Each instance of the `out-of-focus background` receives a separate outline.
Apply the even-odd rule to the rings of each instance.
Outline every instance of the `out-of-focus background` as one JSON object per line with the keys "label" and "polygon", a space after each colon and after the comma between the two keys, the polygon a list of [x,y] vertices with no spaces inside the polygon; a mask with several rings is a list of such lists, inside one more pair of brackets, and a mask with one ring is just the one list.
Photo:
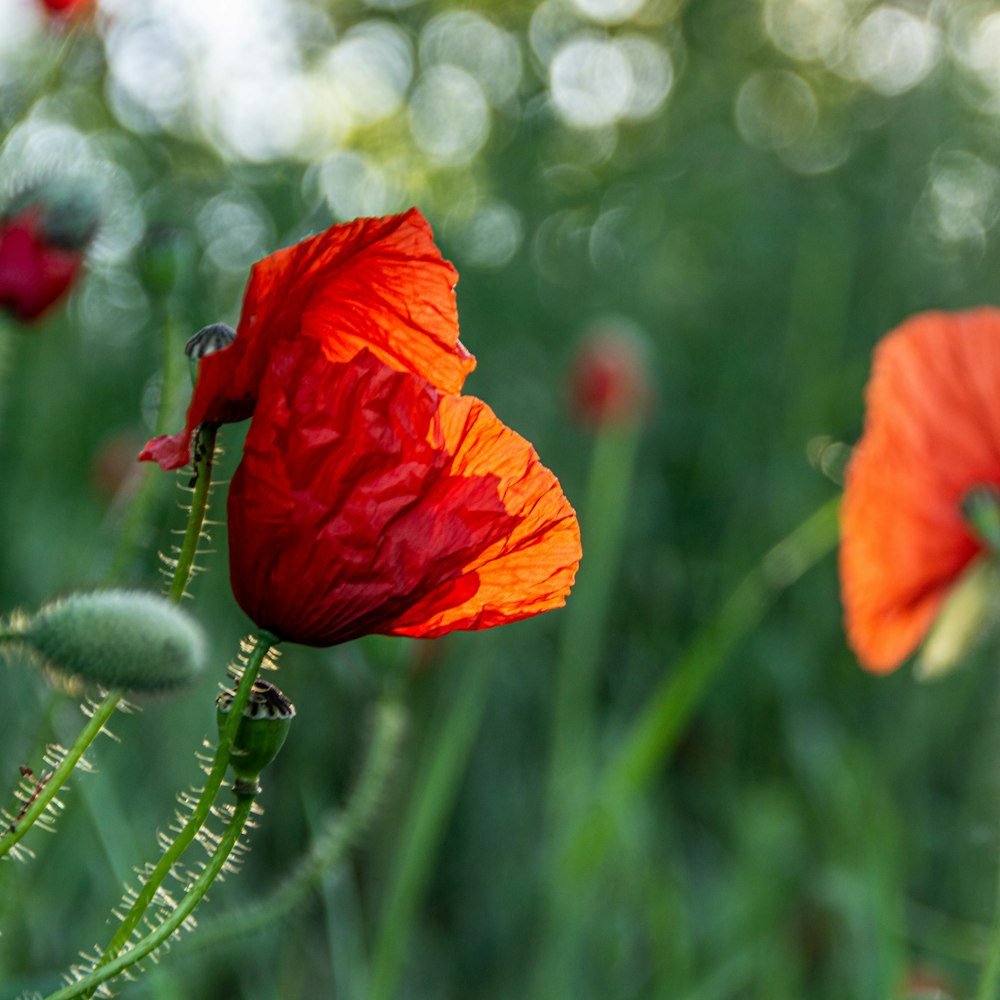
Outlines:
{"label": "out-of-focus background", "polygon": [[[844,643],[829,521],[808,545],[766,553],[836,493],[846,448],[860,434],[871,347],[908,313],[996,301],[1000,276],[1000,3],[990,0],[558,0],[457,5],[413,0],[326,3],[303,0],[100,0],[55,16],[36,0],[0,0],[0,188],[9,196],[46,177],[85,179],[103,199],[103,220],[84,275],[66,303],[30,329],[6,322],[0,407],[0,614],[107,580],[124,523],[133,457],[154,424],[165,346],[218,319],[234,323],[250,264],[330,222],[421,207],[457,270],[463,339],[480,363],[466,386],[533,442],[581,513],[585,554],[577,595],[588,614],[560,611],[508,628],[426,644],[374,639],[327,651],[286,648],[278,681],[300,710],[287,747],[269,773],[245,871],[213,890],[203,919],[268,893],[292,870],[325,812],[344,802],[362,760],[379,691],[395,685],[410,713],[407,736],[373,827],[291,919],[212,951],[190,935],[123,995],[147,998],[291,998],[797,1000],[970,994],[993,912],[1000,809],[995,650],[988,646],[940,683],[864,675]],[[0,868],[0,995],[52,990],[77,951],[106,941],[121,883],[149,856],[181,790],[200,779],[193,753],[212,732],[214,689],[248,625],[230,595],[222,528],[188,605],[211,632],[215,670],[184,695],[146,701],[90,754],[99,773],[74,779],[56,835],[34,834],[35,861]],[[77,704],[15,660],[0,668],[0,789],[10,788],[47,738],[69,743],[81,723]],[[580,347],[598,333],[623,339],[652,386],[638,427],[597,432],[572,408],[571,376]],[[133,586],[158,587],[157,555],[183,521],[178,480],[156,471],[146,522],[112,569]],[[554,741],[558,705],[578,657],[586,705]],[[635,746],[648,749],[614,801],[589,799]],[[223,428],[224,473],[238,461],[241,428]],[[698,680],[659,711],[656,698],[681,673]],[[569,759],[585,804],[578,809],[554,762]]]}

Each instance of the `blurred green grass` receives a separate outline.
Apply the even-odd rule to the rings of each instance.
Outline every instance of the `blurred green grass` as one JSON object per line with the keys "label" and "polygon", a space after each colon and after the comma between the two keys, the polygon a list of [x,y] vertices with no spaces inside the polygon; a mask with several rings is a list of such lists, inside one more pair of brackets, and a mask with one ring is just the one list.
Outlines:
{"label": "blurred green grass", "polygon": [[[366,996],[370,987],[404,999],[530,996],[554,946],[545,929],[547,899],[558,890],[573,916],[565,994],[574,998],[887,998],[921,968],[970,993],[992,913],[999,823],[995,646],[937,685],[863,675],[844,645],[832,556],[790,587],[722,665],[668,760],[615,824],[609,851],[573,879],[553,882],[551,804],[546,797],[559,629],[570,612],[422,647],[372,640],[321,653],[292,647],[282,655],[282,686],[299,707],[297,724],[262,797],[266,813],[244,872],[212,892],[211,913],[262,894],[293,866],[319,813],[343,798],[359,765],[377,693],[387,676],[402,676],[411,717],[408,741],[374,831],[293,920],[223,952],[203,954],[183,943],[125,995],[162,998]],[[409,137],[406,110],[355,130],[343,143],[401,179],[385,211],[418,202],[458,270],[463,339],[480,361],[467,386],[533,442],[581,512],[593,440],[568,410],[566,376],[582,335],[610,318],[635,324],[647,338],[658,403],[642,434],[599,660],[595,724],[580,752],[597,774],[622,745],[669,669],[763,554],[838,490],[809,459],[811,441],[857,438],[871,347],[885,330],[915,310],[996,302],[998,173],[995,112],[982,83],[956,55],[971,5],[939,4],[926,16],[950,46],[920,82],[890,95],[777,44],[773,26],[784,5],[720,0],[653,4],[610,28],[550,2],[544,8],[601,37],[641,33],[669,51],[675,75],[668,99],[650,118],[581,130],[565,124],[544,99],[552,77],[530,39],[542,21],[531,4],[481,8],[517,40],[525,66],[516,98],[491,113],[489,137],[468,163],[440,164]],[[13,187],[21,170],[59,166],[43,139],[55,126],[79,133],[110,197],[110,218],[86,277],[68,304],[36,330],[0,329],[8,370],[0,401],[0,612],[100,581],[122,522],[92,478],[96,457],[110,437],[146,438],[166,310],[183,330],[235,317],[249,261],[336,218],[335,206],[316,194],[317,157],[287,155],[257,163],[213,145],[212,132],[152,118],[140,127],[114,100],[102,39],[119,37],[112,14],[65,46],[62,34],[38,32],[0,76],[0,177]],[[228,591],[224,531],[218,531],[192,606],[211,631],[217,672],[190,692],[115,721],[122,745],[102,740],[92,753],[100,773],[75,780],[56,837],[35,836],[36,861],[0,868],[0,995],[52,985],[78,950],[106,940],[121,880],[149,854],[179,790],[200,779],[192,754],[211,731],[214,686],[246,627]],[[739,116],[739,95],[755,73],[782,71],[806,82],[817,103],[817,125],[834,129],[849,153],[827,170],[799,169],[806,146],[772,147]],[[11,787],[33,750],[49,697],[40,679],[14,662],[3,670],[0,787]],[[445,5],[419,4],[375,13],[361,6],[293,8],[336,29],[303,46],[307,62],[353,26],[378,19],[416,43]],[[143,229],[168,224],[191,243],[177,291],[164,303],[143,289],[137,264]],[[183,522],[171,476],[159,476],[150,526],[127,578],[156,588],[156,553]],[[491,199],[513,209],[524,239],[499,267],[464,221]],[[50,728],[65,743],[80,724],[74,701],[56,701]],[[224,477],[238,459],[240,429],[226,427]],[[845,16],[856,33],[879,5],[859,2]],[[768,127],[780,131],[793,113],[779,104]],[[983,2],[973,12],[980,21],[999,8]]]}

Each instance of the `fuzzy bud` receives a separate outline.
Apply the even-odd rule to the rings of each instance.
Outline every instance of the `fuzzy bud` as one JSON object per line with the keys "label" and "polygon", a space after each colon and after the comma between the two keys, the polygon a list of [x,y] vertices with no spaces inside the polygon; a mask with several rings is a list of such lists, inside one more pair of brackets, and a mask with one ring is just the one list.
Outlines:
{"label": "fuzzy bud", "polygon": [[[258,679],[254,683],[234,739],[230,764],[238,779],[254,786],[258,777],[279,752],[287,736],[295,711],[293,704],[274,684]],[[221,733],[232,707],[234,695],[233,690],[224,690],[217,698],[217,723]]]}
{"label": "fuzzy bud", "polygon": [[108,590],[85,594],[75,594],[41,609],[20,631],[20,639],[55,670],[109,687],[136,691],[167,690],[194,679],[203,669],[205,661],[205,641],[200,627],[175,605],[156,595],[139,592]]}

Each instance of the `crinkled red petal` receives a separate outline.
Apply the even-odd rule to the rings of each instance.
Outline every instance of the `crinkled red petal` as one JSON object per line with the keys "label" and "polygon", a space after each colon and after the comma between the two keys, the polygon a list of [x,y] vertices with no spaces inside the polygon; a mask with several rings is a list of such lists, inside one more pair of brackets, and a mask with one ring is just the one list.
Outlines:
{"label": "crinkled red petal", "polygon": [[175,436],[154,439],[142,452],[140,460],[155,460],[168,470],[187,463],[192,432],[202,422],[226,423],[244,419],[253,413],[259,388],[273,353],[284,342],[303,339],[315,342],[330,361],[347,361],[364,348],[398,371],[417,374],[444,392],[459,392],[476,359],[458,341],[459,328],[454,292],[457,274],[436,248],[428,222],[416,208],[402,215],[365,219],[334,227],[263,259],[252,268],[235,340],[227,349],[203,358],[184,430]]}
{"label": "crinkled red petal", "polygon": [[581,551],[577,521],[554,476],[541,465],[531,445],[508,428],[478,399],[442,394],[422,379],[395,371],[364,350],[349,363],[331,363],[318,351],[301,341],[276,355],[246,440],[243,460],[230,487],[228,510],[232,588],[242,608],[260,626],[295,642],[326,647],[369,633],[434,637],[456,629],[479,629],[514,621],[563,604],[573,582]]}

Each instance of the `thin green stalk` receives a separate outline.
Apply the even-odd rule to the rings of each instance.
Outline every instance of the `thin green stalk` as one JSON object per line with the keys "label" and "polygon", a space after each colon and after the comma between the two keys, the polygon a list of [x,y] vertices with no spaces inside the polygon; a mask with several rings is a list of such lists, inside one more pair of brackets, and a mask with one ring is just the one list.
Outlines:
{"label": "thin green stalk", "polygon": [[232,706],[220,735],[208,776],[193,810],[187,821],[146,879],[141,889],[124,917],[120,926],[102,955],[101,965],[112,963],[122,950],[153,900],[159,888],[174,866],[206,821],[227,771],[234,739],[254,683],[268,651],[278,640],[263,630],[259,634],[237,687]]}
{"label": "thin green stalk", "polygon": [[[124,576],[138,547],[137,536],[146,521],[160,481],[153,464],[145,464],[140,482],[129,505],[119,537],[112,556],[106,578],[111,582],[117,581]],[[155,430],[157,436],[167,433],[176,414],[183,374],[186,369],[181,348],[179,327],[174,317],[167,312],[162,318],[163,344],[163,372]]]}
{"label": "thin green stalk", "polygon": [[998,875],[995,904],[995,921],[991,932],[986,961],[983,967],[976,996],[977,1000],[996,1000],[1000,986],[1000,875]]}
{"label": "thin green stalk", "polygon": [[839,496],[829,499],[781,541],[775,545],[743,579],[715,615],[696,636],[647,701],[644,711],[625,735],[599,781],[593,809],[581,816],[569,844],[569,856],[588,865],[596,865],[611,843],[614,819],[636,801],[673,751],[686,726],[708,688],[738,644],[756,627],[779,594],[834,548],[838,537]]}
{"label": "thin green stalk", "polygon": [[637,424],[599,429],[593,447],[588,484],[581,518],[585,555],[572,598],[563,614],[556,668],[552,743],[548,779],[549,803],[559,815],[563,805],[576,802],[589,769],[587,761],[580,758],[593,747],[593,717],[600,662],[610,598],[619,565],[640,429]]}
{"label": "thin green stalk", "polygon": [[119,690],[110,692],[94,711],[87,723],[49,778],[44,783],[30,804],[18,818],[13,828],[0,835],[0,859],[9,853],[44,812],[56,794],[63,786],[80,759],[116,709],[125,692]]}
{"label": "thin green stalk", "polygon": [[[591,755],[596,744],[594,719],[601,657],[605,639],[607,616],[618,571],[641,428],[637,421],[626,425],[601,427],[594,442],[587,488],[581,518],[584,558],[573,594],[562,617],[556,666],[552,742],[548,767],[547,798],[551,842],[560,845],[586,803],[595,763]],[[559,867],[545,881],[544,959],[537,968],[537,994],[546,997],[567,994],[579,940],[578,925],[582,912]]]}
{"label": "thin green stalk", "polygon": [[221,914],[200,926],[198,935],[192,938],[192,945],[201,951],[272,927],[296,909],[320,883],[323,877],[341,861],[351,846],[370,823],[385,790],[405,727],[405,710],[395,697],[390,697],[378,706],[369,752],[345,810],[331,814],[314,840],[311,849],[287,880],[268,896],[240,909]]}
{"label": "thin green stalk", "polygon": [[[132,947],[73,984],[49,995],[45,1000],[70,1000],[83,995],[90,996],[103,983],[119,974],[163,945],[181,926],[203,897],[222,870],[241,834],[251,813],[254,799],[252,795],[238,796],[233,814],[223,833],[218,845],[210,857],[205,868],[176,907],[154,931],[137,941]],[[234,712],[231,717],[238,720],[239,716]]]}
{"label": "thin green stalk", "polygon": [[442,827],[451,806],[485,706],[489,671],[481,665],[477,668],[466,667],[458,694],[422,759],[408,807],[400,829],[399,843],[381,913],[372,966],[372,978],[366,1000],[391,1000],[399,995],[398,985],[413,916],[429,872]]}
{"label": "thin green stalk", "polygon": [[201,424],[195,459],[195,477],[190,512],[183,541],[179,551],[168,596],[173,601],[180,602],[185,593],[202,535],[207,512],[218,427],[213,424]]}

